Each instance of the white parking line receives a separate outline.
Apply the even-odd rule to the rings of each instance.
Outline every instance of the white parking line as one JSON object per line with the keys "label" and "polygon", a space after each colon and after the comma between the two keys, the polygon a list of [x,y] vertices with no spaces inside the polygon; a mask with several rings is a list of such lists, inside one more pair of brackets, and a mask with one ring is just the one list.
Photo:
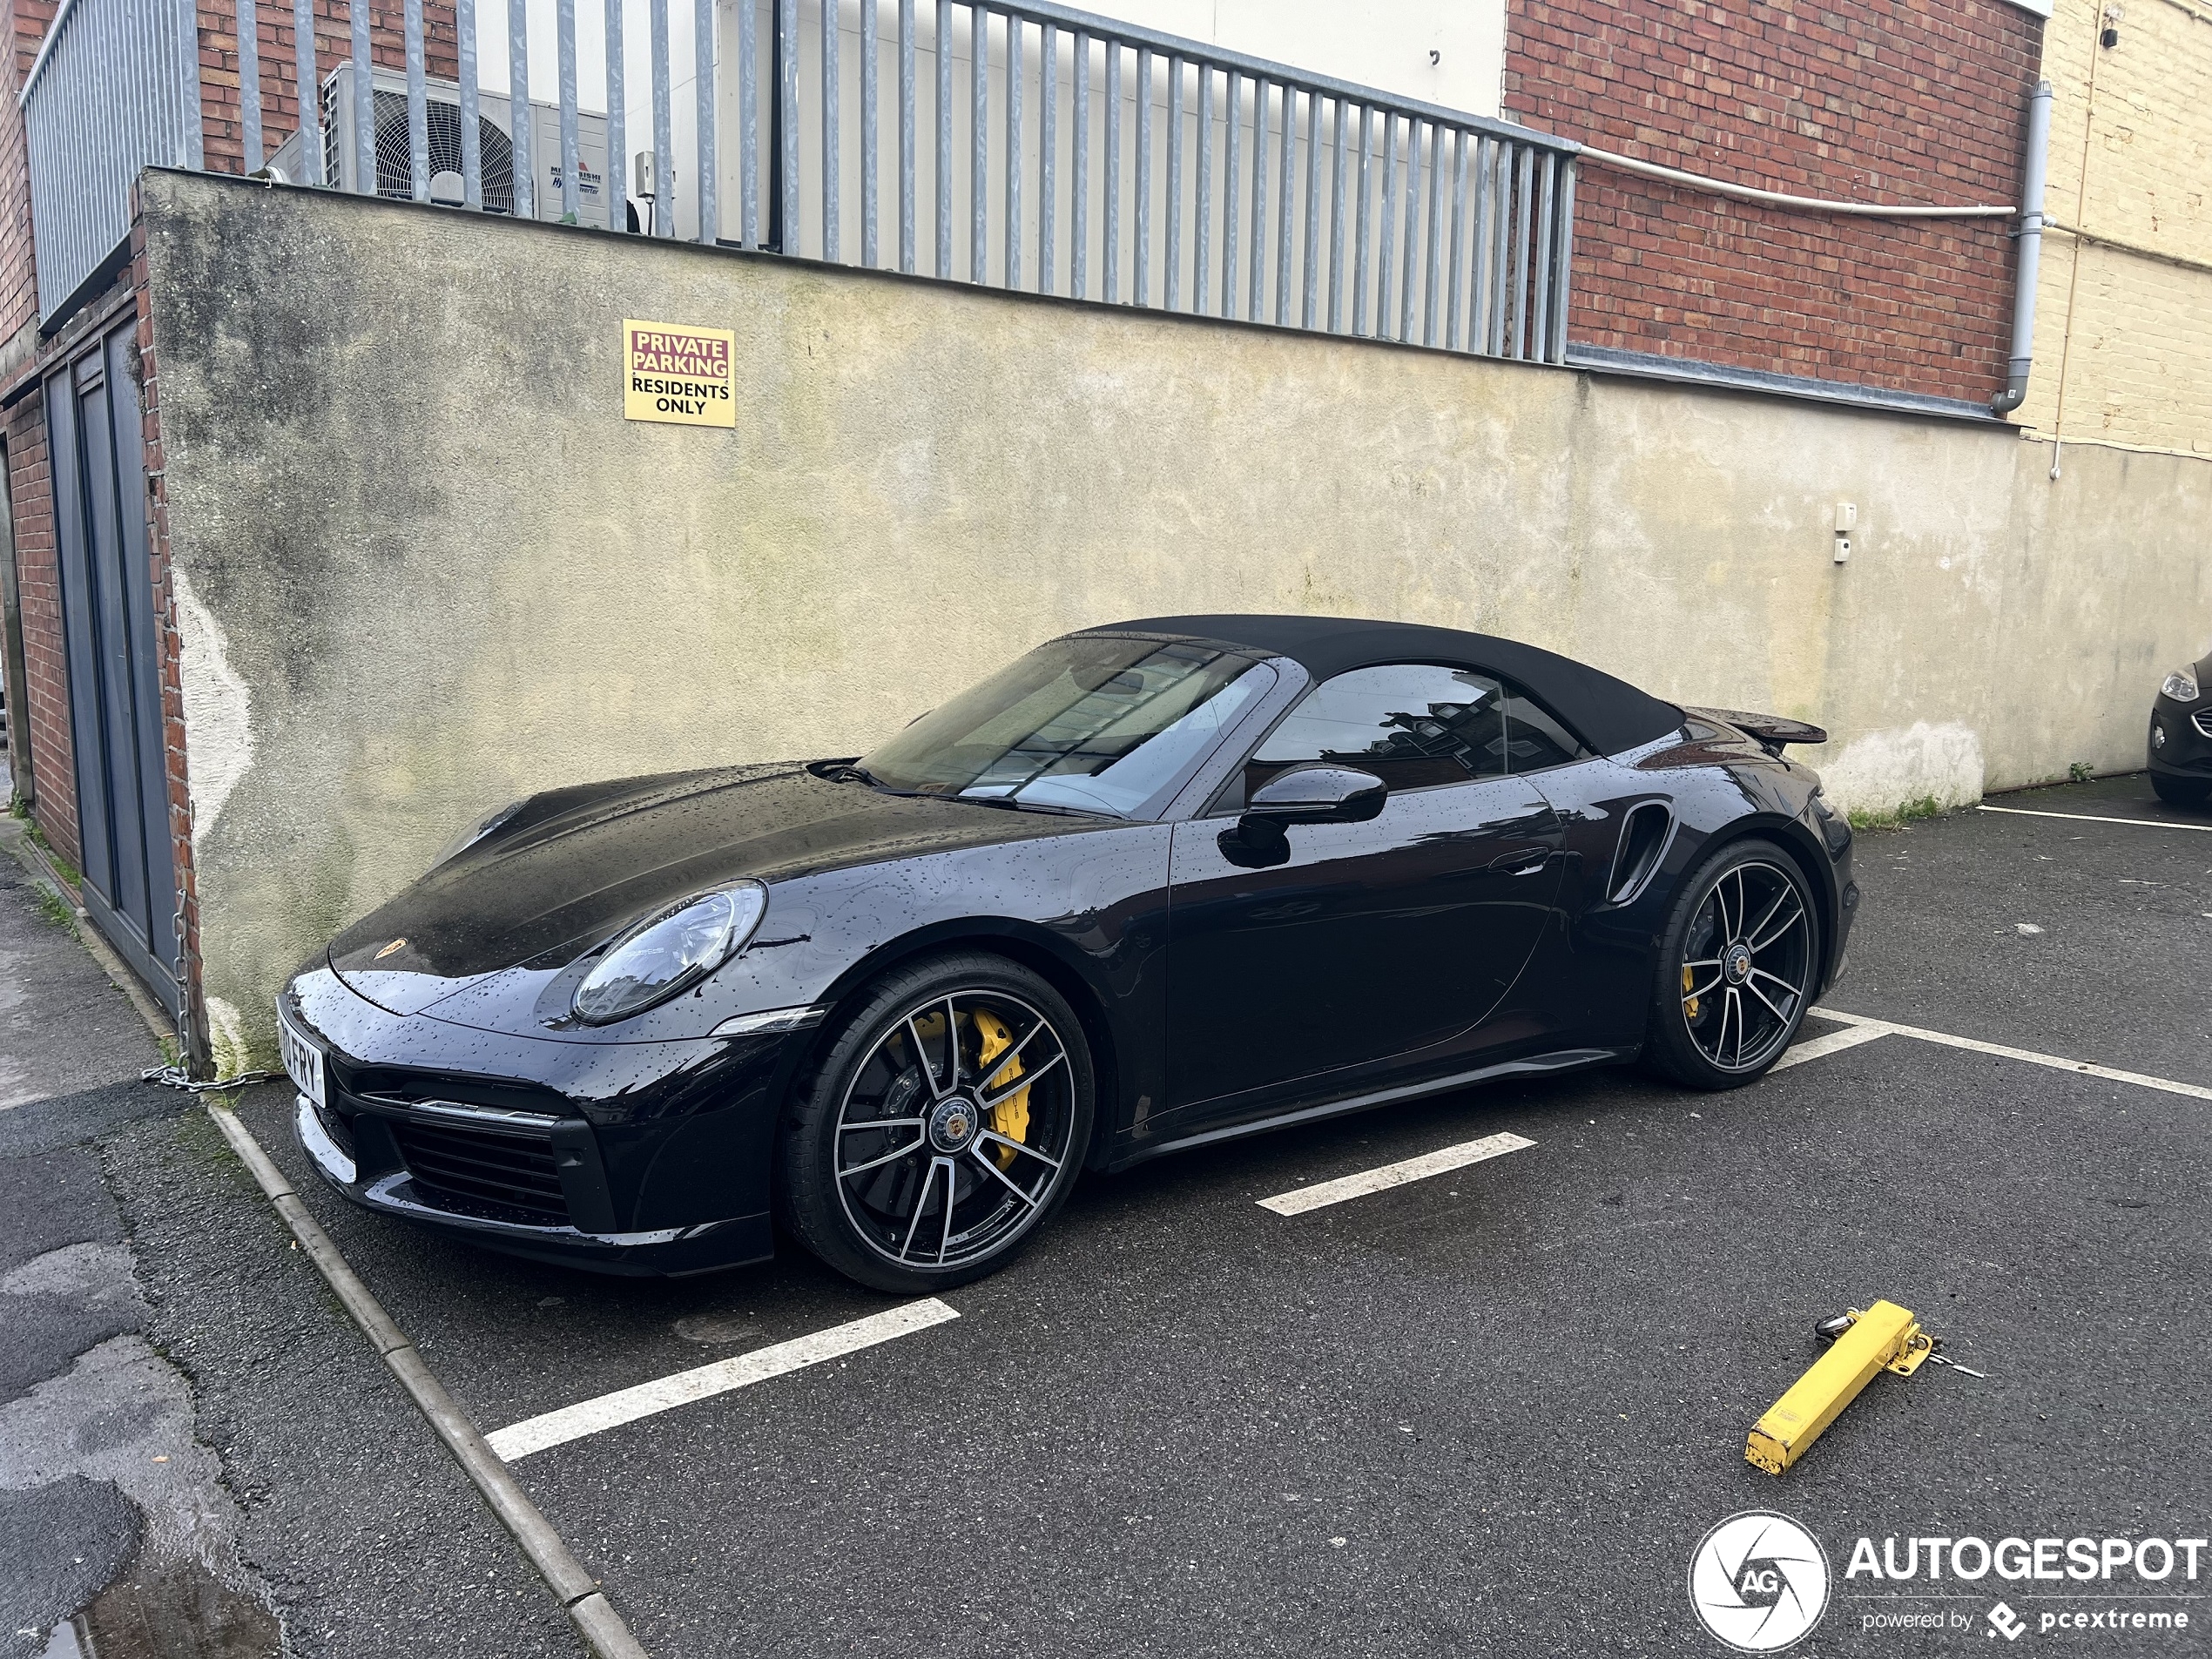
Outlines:
{"label": "white parking line", "polygon": [[1287,1217],[1458,1169],[1536,1144],[1532,1141],[1507,1131],[1447,1147],[1411,1159],[1299,1189],[1258,1201],[1261,1206]]}
{"label": "white parking line", "polygon": [[1982,804],[1977,809],[1983,812],[2101,823],[2127,825],[2212,833],[2212,824],[2185,824],[2168,821],[2060,813],[1996,806]]}
{"label": "white parking line", "polygon": [[510,1463],[552,1447],[848,1354],[960,1317],[955,1309],[932,1297],[921,1299],[850,1323],[618,1391],[511,1425],[484,1437],[502,1460]]}
{"label": "white parking line", "polygon": [[[1890,1034],[1887,1028],[1878,1024],[1851,1026],[1797,1044],[1786,1052],[1769,1070],[1777,1071],[1863,1044]],[[1825,1011],[1816,1009],[1816,1015],[1824,1015]]]}
{"label": "white parking line", "polygon": [[1818,1007],[1811,1010],[1815,1017],[1839,1022],[1878,1035],[1894,1035],[1952,1048],[2006,1058],[2056,1069],[2206,1101],[2212,1101],[2211,1088],[2106,1067]]}

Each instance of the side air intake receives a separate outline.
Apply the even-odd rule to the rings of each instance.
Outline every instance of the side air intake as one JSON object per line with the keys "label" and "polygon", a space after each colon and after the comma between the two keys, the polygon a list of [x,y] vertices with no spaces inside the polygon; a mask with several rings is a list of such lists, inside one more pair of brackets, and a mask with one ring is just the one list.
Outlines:
{"label": "side air intake", "polygon": [[1674,825],[1674,814],[1666,802],[1645,801],[1629,809],[1623,820],[1608,889],[1608,900],[1615,905],[1629,903],[1640,894],[1660,864]]}

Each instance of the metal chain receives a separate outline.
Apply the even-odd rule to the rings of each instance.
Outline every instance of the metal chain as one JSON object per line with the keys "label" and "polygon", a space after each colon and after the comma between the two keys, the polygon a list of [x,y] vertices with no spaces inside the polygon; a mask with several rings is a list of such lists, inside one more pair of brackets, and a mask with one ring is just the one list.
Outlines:
{"label": "metal chain", "polygon": [[283,1074],[273,1071],[248,1071],[226,1079],[206,1082],[192,1081],[181,1065],[165,1063],[144,1069],[140,1079],[160,1086],[196,1093],[232,1090],[276,1079]]}

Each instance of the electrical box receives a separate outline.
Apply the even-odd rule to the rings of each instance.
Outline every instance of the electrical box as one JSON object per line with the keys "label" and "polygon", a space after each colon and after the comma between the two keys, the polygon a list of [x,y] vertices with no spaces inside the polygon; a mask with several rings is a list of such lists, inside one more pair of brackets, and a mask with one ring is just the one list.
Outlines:
{"label": "electrical box", "polygon": [[1832,559],[1837,565],[1848,562],[1852,550],[1852,538],[1856,525],[1857,509],[1854,502],[1842,502],[1835,504]]}

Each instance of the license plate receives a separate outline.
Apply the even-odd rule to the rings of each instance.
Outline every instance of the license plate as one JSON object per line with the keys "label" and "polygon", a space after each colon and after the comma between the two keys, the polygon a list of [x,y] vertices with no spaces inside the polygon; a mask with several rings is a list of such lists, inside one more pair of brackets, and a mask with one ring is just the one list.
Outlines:
{"label": "license plate", "polygon": [[323,1056],[322,1052],[280,1019],[279,1030],[280,1051],[286,1070],[300,1093],[318,1108],[326,1108]]}

